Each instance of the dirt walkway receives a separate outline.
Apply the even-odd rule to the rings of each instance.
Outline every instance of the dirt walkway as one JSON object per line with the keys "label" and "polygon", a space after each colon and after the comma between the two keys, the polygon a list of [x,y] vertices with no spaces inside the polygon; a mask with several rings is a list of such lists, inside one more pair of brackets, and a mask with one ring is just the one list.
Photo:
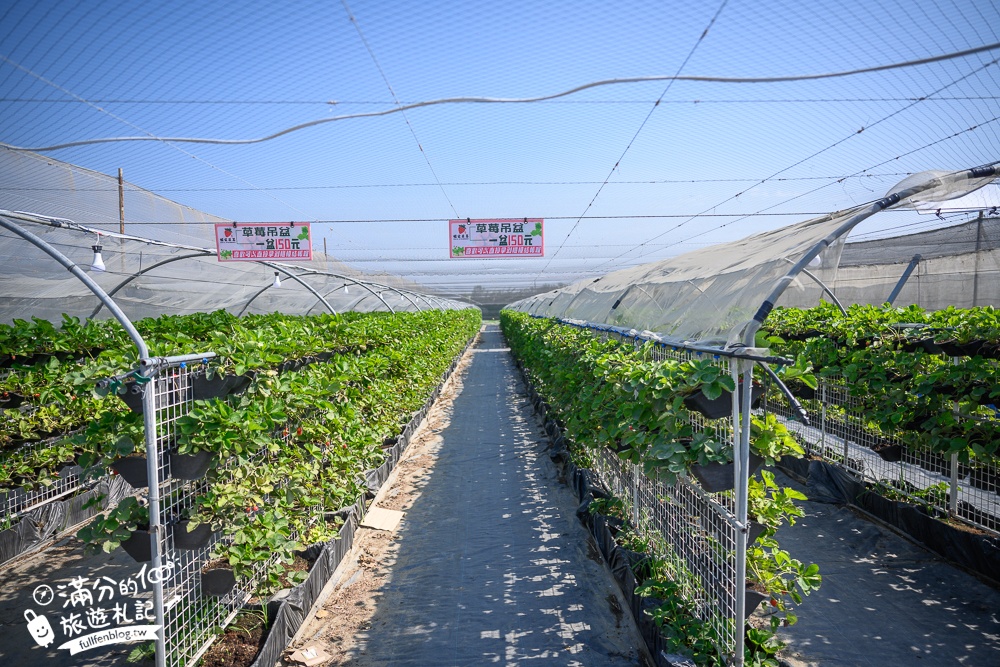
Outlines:
{"label": "dirt walkway", "polygon": [[576,517],[573,492],[557,482],[557,471],[542,451],[543,436],[496,326],[487,327],[477,345],[468,353],[373,506],[404,512],[402,520],[393,532],[361,528],[355,543],[356,558],[340,568],[337,588],[307,623],[298,645],[318,646],[334,657],[330,665],[403,666],[502,664],[511,666],[528,663],[594,667],[643,664],[648,659],[635,626],[623,609],[616,587]]}

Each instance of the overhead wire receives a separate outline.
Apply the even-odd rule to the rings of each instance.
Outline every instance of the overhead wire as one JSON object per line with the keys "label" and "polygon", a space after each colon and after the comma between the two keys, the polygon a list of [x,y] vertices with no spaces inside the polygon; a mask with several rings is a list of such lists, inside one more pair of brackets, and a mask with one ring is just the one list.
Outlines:
{"label": "overhead wire", "polygon": [[[656,109],[659,105],[705,38],[727,4],[729,0],[723,0],[698,38],[678,67],[673,78],[669,80],[665,88],[648,112],[601,184],[588,203],[580,217],[574,224],[564,239],[563,243],[571,237],[579,225],[580,221],[593,206],[599,196],[618,168]],[[554,252],[539,272],[539,276],[545,271],[561,250],[563,244],[559,243]]]}
{"label": "overhead wire", "polygon": [[[402,107],[394,90],[389,80],[364,34],[359,23],[350,8],[346,0],[340,0],[351,23],[354,27],[361,41],[378,71],[390,94],[396,107]],[[459,214],[441,182],[431,162],[429,157],[417,135],[415,130],[404,110],[400,109],[400,113],[430,171],[442,194],[457,218]]]}
{"label": "overhead wire", "polygon": [[[407,111],[411,109],[437,105],[474,103],[489,104],[519,104],[532,103],[566,96],[597,87],[655,81],[684,81],[740,84],[745,83],[777,83],[829,79],[911,67],[963,57],[989,51],[1000,49],[1000,43],[994,43],[952,53],[883,65],[829,73],[767,77],[677,76],[657,75],[607,79],[591,82],[549,95],[519,98],[467,97],[444,98],[400,105],[383,110],[333,116],[297,124],[263,136],[249,139],[233,139],[186,137],[163,137],[144,132],[144,136],[105,137],[38,146],[9,146],[14,150],[44,152],[79,146],[107,143],[160,141],[167,142],[230,145],[248,145],[272,140],[293,132],[328,123],[352,119],[378,117]],[[20,68],[16,63],[4,54],[0,54],[0,59]]]}
{"label": "overhead wire", "polygon": [[[641,248],[648,242],[661,238],[667,234],[672,233],[692,221],[706,215],[720,206],[736,199],[747,192],[768,182],[773,178],[822,154],[858,136],[862,132],[882,123],[919,104],[922,98],[890,113],[858,131],[844,137],[778,171],[741,192],[732,195],[673,227],[652,237],[641,243],[637,244],[636,248]],[[924,98],[930,97],[940,91],[948,88],[996,64],[1000,58],[995,58],[928,94]],[[780,202],[757,212],[761,213],[830,186],[832,182]],[[688,241],[744,219],[741,215],[737,220],[710,228],[683,240]],[[897,155],[892,159],[856,172],[843,178],[852,178],[871,169],[876,169],[903,156]],[[922,149],[975,129],[975,127],[967,129],[921,147]],[[628,252],[619,255],[603,264],[623,258]],[[646,256],[652,253],[641,253],[632,259]],[[996,118],[987,122],[995,122]]]}
{"label": "overhead wire", "polygon": [[[148,138],[155,140],[168,146],[176,151],[201,163],[212,169],[237,180],[251,187],[254,191],[258,191],[257,187],[249,181],[220,167],[189,151],[174,145],[171,141],[159,138],[131,122],[87,100],[64,87],[10,59],[1,53],[0,59],[33,77],[39,81],[77,99],[77,100],[127,126],[139,131],[146,133]],[[265,191],[261,192],[265,195],[295,211],[305,216],[306,214],[289,202],[284,201]],[[6,147],[12,150],[18,150],[13,147],[5,144]]]}

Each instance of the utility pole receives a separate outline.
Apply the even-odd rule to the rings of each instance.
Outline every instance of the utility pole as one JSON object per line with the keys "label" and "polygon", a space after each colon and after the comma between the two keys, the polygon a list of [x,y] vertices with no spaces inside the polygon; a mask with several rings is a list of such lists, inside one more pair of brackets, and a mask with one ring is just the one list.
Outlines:
{"label": "utility pole", "polygon": [[118,184],[119,206],[120,229],[120,233],[124,235],[125,231],[124,206],[123,168],[118,168]]}
{"label": "utility pole", "polygon": [[[118,167],[118,182],[119,210],[120,232],[123,236],[125,232],[124,207],[124,192],[123,169]],[[119,242],[120,246],[120,269],[124,275],[126,266],[125,253],[125,245],[126,241],[123,237]]]}

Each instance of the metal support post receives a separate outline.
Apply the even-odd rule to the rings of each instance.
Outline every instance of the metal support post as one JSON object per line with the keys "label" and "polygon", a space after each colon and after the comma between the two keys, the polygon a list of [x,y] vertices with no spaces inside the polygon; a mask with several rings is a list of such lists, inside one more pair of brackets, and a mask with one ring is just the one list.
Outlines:
{"label": "metal support post", "polygon": [[[163,566],[160,547],[163,543],[164,529],[160,514],[159,450],[157,442],[155,380],[146,385],[143,396],[143,414],[146,444],[149,515],[149,527],[151,550],[151,566],[154,572],[160,572],[159,568]],[[156,623],[159,627],[156,640],[156,667],[166,667],[165,634],[165,618],[162,577],[156,576],[153,585],[153,600]]]}
{"label": "metal support post", "polygon": [[913,257],[887,299],[887,303],[891,306],[905,285],[908,279],[922,258],[920,254],[913,255]]}
{"label": "metal support post", "polygon": [[632,514],[633,526],[637,529],[640,525],[640,519],[641,515],[639,497],[639,480],[642,473],[641,465],[635,464],[633,468],[631,491],[632,497]]}
{"label": "metal support post", "polygon": [[753,363],[745,360],[731,360],[730,365],[731,373],[738,390],[742,373],[743,391],[733,391],[734,483],[736,518],[738,528],[735,537],[734,609],[735,613],[734,624],[735,653],[732,664],[741,667],[744,663],[744,633],[743,628],[746,616],[744,588],[746,579],[749,466]]}
{"label": "metal support post", "polygon": [[959,490],[958,481],[958,452],[952,452],[950,459],[950,485],[949,506],[948,510],[950,516],[957,516],[957,506]]}

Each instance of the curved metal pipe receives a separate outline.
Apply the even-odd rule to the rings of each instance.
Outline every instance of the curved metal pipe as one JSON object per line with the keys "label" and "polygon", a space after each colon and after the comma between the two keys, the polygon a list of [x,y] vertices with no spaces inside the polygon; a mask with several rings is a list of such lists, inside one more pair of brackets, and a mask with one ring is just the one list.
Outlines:
{"label": "curved metal pipe", "polygon": [[4,217],[0,215],[0,226],[28,241],[40,249],[58,262],[84,284],[109,310],[118,322],[122,325],[137,348],[140,361],[149,359],[148,347],[129,319],[108,294],[87,274],[77,265],[43,239],[11,222]]}
{"label": "curved metal pipe", "polygon": [[[333,315],[337,315],[337,313],[324,297],[317,292],[313,287],[298,277],[298,276],[283,268],[270,262],[259,262],[259,263],[269,267],[276,271],[279,271],[299,283],[319,299],[328,309]],[[255,299],[259,294],[254,297]]]}
{"label": "curved metal pipe", "polygon": [[[186,259],[212,255],[208,252],[199,252],[170,258],[156,263],[135,273],[117,285],[117,286],[107,293],[109,297],[113,297],[121,289],[135,279],[154,269],[169,263]],[[90,315],[90,319],[94,318],[104,306],[102,301]]]}
{"label": "curved metal pipe", "polygon": [[266,285],[252,296],[245,304],[241,311],[237,315],[237,317],[242,317],[245,313],[254,300],[262,294],[272,286],[270,285]]}

